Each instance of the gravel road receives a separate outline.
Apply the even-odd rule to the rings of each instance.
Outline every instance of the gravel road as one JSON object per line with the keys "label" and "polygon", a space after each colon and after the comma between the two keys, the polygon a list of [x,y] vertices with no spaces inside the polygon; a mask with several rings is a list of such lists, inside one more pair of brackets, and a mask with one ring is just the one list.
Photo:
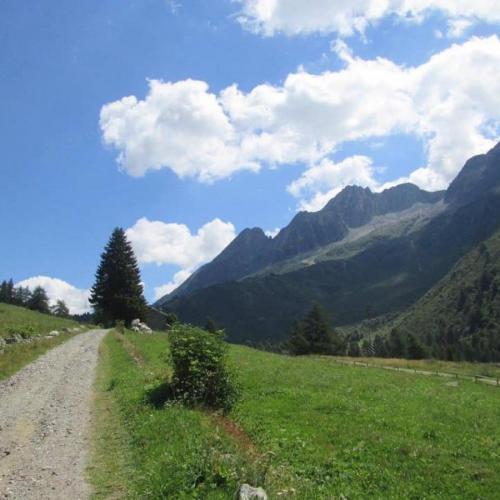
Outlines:
{"label": "gravel road", "polygon": [[95,330],[76,336],[42,356],[9,379],[0,383],[0,499],[56,499],[75,500],[88,498],[90,489],[85,479],[92,389],[99,344],[105,334],[106,330]]}

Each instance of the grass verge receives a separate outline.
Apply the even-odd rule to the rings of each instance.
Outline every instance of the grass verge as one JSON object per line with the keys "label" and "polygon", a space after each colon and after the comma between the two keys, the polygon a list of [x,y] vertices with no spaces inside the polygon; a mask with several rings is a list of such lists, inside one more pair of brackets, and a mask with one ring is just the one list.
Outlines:
{"label": "grass verge", "polygon": [[31,327],[36,335],[44,335],[53,330],[60,330],[64,328],[71,328],[80,326],[73,320],[61,318],[46,314],[44,314],[21,307],[0,303],[0,337],[5,337],[10,336],[12,330],[23,329],[28,326]]}
{"label": "grass verge", "polygon": [[63,343],[74,335],[67,333],[63,333],[56,337],[39,339],[30,343],[14,344],[8,345],[0,355],[0,380],[6,379],[31,362],[49,350]]}
{"label": "grass verge", "polygon": [[205,412],[183,408],[176,404],[163,405],[164,397],[162,393],[169,372],[164,360],[167,345],[165,334],[138,335],[128,332],[124,335],[112,331],[103,341],[96,386],[96,410],[94,418],[94,447],[92,464],[88,471],[95,498],[200,498],[207,499],[234,498],[241,479],[252,482],[258,478],[258,471],[235,437],[230,435]]}

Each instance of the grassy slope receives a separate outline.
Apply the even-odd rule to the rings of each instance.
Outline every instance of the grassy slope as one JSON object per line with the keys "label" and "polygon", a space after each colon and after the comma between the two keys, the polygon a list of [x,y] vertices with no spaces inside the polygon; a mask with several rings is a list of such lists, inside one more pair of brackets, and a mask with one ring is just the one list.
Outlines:
{"label": "grassy slope", "polygon": [[[404,330],[420,334],[424,332],[429,335],[437,334],[447,329],[462,332],[467,331],[470,327],[484,331],[499,331],[500,319],[500,230],[478,247],[470,252],[458,262],[456,266],[433,288],[421,299],[394,323]],[[471,318],[476,318],[474,327],[471,327]]]}
{"label": "grassy slope", "polygon": [[[456,387],[439,378],[342,366],[323,358],[291,358],[234,346],[231,350],[231,361],[236,367],[243,391],[243,399],[230,417],[238,426],[218,425],[207,414],[174,406],[158,409],[146,403],[146,389],[157,387],[167,374],[162,361],[168,343],[164,335],[142,336],[126,334],[127,342],[120,342],[116,336],[108,337],[104,345],[109,354],[101,358],[101,369],[109,369],[106,385],[97,388],[102,396],[105,387],[111,410],[107,417],[123,436],[118,448],[105,446],[107,425],[97,441],[96,464],[112,461],[112,456],[128,456],[127,489],[130,497],[156,498],[169,497],[231,498],[238,483],[249,481],[264,486],[273,499],[281,492],[294,490],[297,498],[330,498],[342,495],[350,499],[371,496],[381,498],[496,498],[500,487],[500,478],[497,473],[500,466],[500,390],[464,381]],[[106,474],[92,475],[101,497],[123,481],[112,469]]]}
{"label": "grassy slope", "polygon": [[[10,335],[10,329],[14,330],[25,327],[29,325],[33,327],[35,335],[42,335],[56,329],[60,330],[66,327],[70,328],[78,326],[78,323],[71,320],[58,318],[36,312],[20,307],[0,303],[0,337],[5,337]],[[31,362],[51,348],[60,344],[72,336],[66,333],[63,333],[57,337],[46,339],[42,339],[32,343],[26,344],[18,344],[8,345],[0,356],[0,380],[7,378],[24,366]]]}
{"label": "grassy slope", "polygon": [[9,330],[24,327],[29,325],[33,327],[35,334],[41,335],[46,334],[53,330],[59,330],[65,327],[71,328],[79,325],[76,322],[68,319],[64,319],[49,315],[40,313],[21,307],[0,303],[0,336],[4,337],[9,335]]}

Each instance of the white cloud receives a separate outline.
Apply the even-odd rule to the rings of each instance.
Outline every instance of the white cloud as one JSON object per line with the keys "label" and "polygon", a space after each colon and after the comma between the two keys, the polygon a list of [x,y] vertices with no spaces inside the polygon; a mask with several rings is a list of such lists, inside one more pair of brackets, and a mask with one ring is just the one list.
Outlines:
{"label": "white cloud", "polygon": [[38,286],[43,287],[47,293],[51,305],[55,304],[57,300],[64,300],[69,309],[72,314],[81,314],[92,310],[88,301],[90,295],[90,291],[77,288],[62,280],[45,276],[36,276],[24,280],[17,283],[16,286],[26,287],[33,291]]}
{"label": "white cloud", "polygon": [[172,281],[158,287],[155,287],[155,301],[170,293],[174,290],[190,277],[192,273],[186,270],[181,270],[176,273],[173,277]]}
{"label": "white cloud", "polygon": [[278,233],[279,233],[281,229],[280,228],[276,228],[272,230],[269,230],[265,231],[266,236],[272,238],[276,237]]}
{"label": "white cloud", "polygon": [[[412,134],[422,141],[427,152],[427,162],[407,177],[424,188],[439,189],[446,187],[469,156],[486,151],[498,139],[490,135],[500,122],[500,40],[496,35],[488,38],[473,38],[460,45],[454,45],[417,67],[405,67],[383,58],[366,60],[355,57],[343,41],[332,46],[344,61],[344,69],[316,74],[299,71],[289,75],[282,86],[262,84],[245,93],[234,84],[217,94],[210,93],[207,84],[190,80],[174,83],[151,82],[150,92],[142,102],[131,96],[103,107],[101,118],[104,140],[119,149],[122,168],[133,175],[143,175],[147,170],[169,167],[181,177],[189,175],[207,181],[229,176],[238,170],[266,165],[302,163],[312,170],[346,142],[367,139],[378,140],[386,136],[399,133]],[[311,193],[305,202],[310,203]]]}
{"label": "white cloud", "polygon": [[371,158],[363,156],[354,156],[345,159],[339,163],[335,163],[329,159],[325,159],[305,171],[300,178],[292,182],[287,188],[290,193],[296,197],[301,198],[299,209],[309,211],[315,211],[319,210],[332,198],[348,185],[357,185],[363,187],[368,187],[376,191],[380,186],[375,177],[376,170],[373,166]]}
{"label": "white cloud", "polygon": [[156,170],[168,166],[180,177],[195,177],[207,182],[229,176],[232,172],[242,169],[258,169],[258,164],[245,161],[242,157],[236,133],[216,96],[209,92],[207,83],[201,81],[187,80],[174,83],[151,80],[149,84],[149,93],[142,102],[132,95],[103,106],[100,115],[100,124],[105,144],[113,146],[120,151],[118,161],[124,171],[133,176],[139,177],[149,170]]}
{"label": "white cloud", "polygon": [[238,17],[239,22],[248,30],[269,37],[281,32],[287,35],[305,35],[313,33],[336,33],[340,36],[350,36],[356,33],[363,34],[369,25],[373,25],[385,18],[392,16],[397,20],[420,22],[433,13],[438,12],[448,20],[448,32],[450,36],[460,36],[466,28],[475,22],[500,23],[500,11],[497,0],[238,0],[242,5],[242,11]]}
{"label": "white cloud", "polygon": [[232,223],[224,222],[217,218],[204,225],[194,235],[186,225],[175,223],[167,223],[160,221],[151,221],[146,218],[140,218],[131,228],[127,229],[126,234],[134,249],[136,255],[140,263],[173,264],[187,270],[192,270],[212,259],[234,239],[236,231]]}
{"label": "white cloud", "polygon": [[201,265],[212,260],[236,237],[234,225],[228,222],[224,222],[217,218],[203,225],[196,233],[192,233],[186,225],[175,223],[167,223],[160,221],[151,221],[146,218],[140,218],[131,228],[127,229],[126,234],[133,247],[138,260],[142,264],[149,264],[153,263],[159,265],[169,264],[178,266],[182,269],[176,273],[170,282],[155,288],[155,297],[159,298],[172,291],[190,276],[195,269]]}

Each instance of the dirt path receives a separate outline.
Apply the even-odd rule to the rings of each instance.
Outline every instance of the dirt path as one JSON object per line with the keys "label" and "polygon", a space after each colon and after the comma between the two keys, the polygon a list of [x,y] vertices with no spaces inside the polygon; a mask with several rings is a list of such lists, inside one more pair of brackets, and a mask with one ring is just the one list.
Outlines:
{"label": "dirt path", "polygon": [[0,383],[0,499],[86,499],[89,495],[89,488],[85,480],[85,470],[87,457],[88,427],[90,416],[91,394],[99,344],[106,330],[95,330],[78,335],[50,351],[6,381]]}
{"label": "dirt path", "polygon": [[429,376],[437,376],[441,377],[473,381],[495,386],[500,387],[500,379],[496,378],[482,376],[464,375],[456,373],[450,373],[438,371],[430,371],[413,368],[396,367],[392,366],[372,364],[364,362],[349,361],[337,359],[334,359],[335,362],[345,365],[365,367],[370,368],[375,368],[396,371],[413,374]]}

